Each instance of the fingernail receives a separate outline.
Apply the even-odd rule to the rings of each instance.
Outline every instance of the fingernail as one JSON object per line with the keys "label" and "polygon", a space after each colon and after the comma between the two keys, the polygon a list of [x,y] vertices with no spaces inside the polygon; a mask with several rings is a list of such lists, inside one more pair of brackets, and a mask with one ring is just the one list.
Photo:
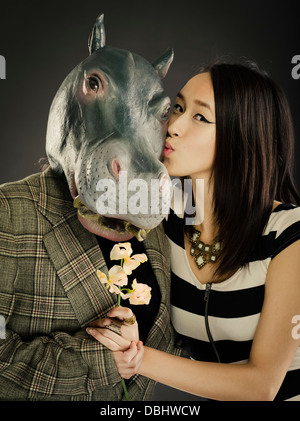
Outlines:
{"label": "fingernail", "polygon": [[95,331],[93,329],[89,328],[86,329],[86,330],[88,334],[93,335],[95,335]]}

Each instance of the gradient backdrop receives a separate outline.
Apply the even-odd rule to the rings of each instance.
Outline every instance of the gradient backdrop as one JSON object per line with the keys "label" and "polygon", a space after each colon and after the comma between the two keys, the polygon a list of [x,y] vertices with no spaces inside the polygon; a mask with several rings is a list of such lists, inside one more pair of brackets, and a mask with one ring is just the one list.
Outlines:
{"label": "gradient backdrop", "polygon": [[[233,0],[223,1],[209,0],[161,1],[130,0],[124,1],[106,0],[89,2],[73,0],[49,1],[16,1],[12,3],[0,1],[0,54],[6,58],[6,79],[0,81],[0,183],[19,179],[37,171],[37,160],[45,154],[45,136],[49,106],[59,86],[70,70],[88,55],[87,39],[97,15],[104,11],[107,41],[108,45],[131,50],[153,61],[171,45],[175,51],[175,59],[165,80],[165,87],[172,99],[194,71],[203,63],[220,56],[229,56],[233,58],[246,57],[254,60],[271,75],[285,91],[290,101],[295,125],[296,141],[295,159],[297,184],[300,189],[300,167],[298,163],[300,155],[300,123],[298,107],[300,96],[300,79],[292,78],[293,57],[300,54],[298,1],[287,0],[282,3],[264,0]],[[195,399],[188,395],[158,385],[155,400]]]}

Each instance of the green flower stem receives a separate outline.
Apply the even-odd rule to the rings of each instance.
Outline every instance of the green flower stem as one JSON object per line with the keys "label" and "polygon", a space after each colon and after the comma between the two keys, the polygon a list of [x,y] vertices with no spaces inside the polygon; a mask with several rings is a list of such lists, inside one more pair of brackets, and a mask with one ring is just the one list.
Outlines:
{"label": "green flower stem", "polygon": [[[125,382],[125,381],[122,377],[121,382],[122,380],[122,385],[124,392],[126,400],[126,401],[130,401],[130,400],[127,389]],[[117,306],[120,306],[121,295],[119,293],[118,296]]]}
{"label": "green flower stem", "polygon": [[126,400],[126,401],[130,401],[130,400],[126,386],[125,381],[122,377],[121,381],[122,379],[122,384]]}
{"label": "green flower stem", "polygon": [[[126,401],[130,401],[130,400],[127,389],[125,382],[126,381],[122,378],[121,380],[124,393],[126,400]],[[121,300],[121,294],[118,294],[117,305],[118,306],[120,306]],[[121,266],[123,266],[123,258],[121,261]],[[119,288],[121,292],[121,288],[119,286]]]}

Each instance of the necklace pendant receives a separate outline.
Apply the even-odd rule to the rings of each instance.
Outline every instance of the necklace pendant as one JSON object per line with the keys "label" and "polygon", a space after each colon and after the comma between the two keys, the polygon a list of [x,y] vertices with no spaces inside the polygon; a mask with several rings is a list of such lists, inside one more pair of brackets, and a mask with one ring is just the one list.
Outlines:
{"label": "necklace pendant", "polygon": [[205,266],[208,262],[205,255],[201,249],[203,248],[202,246],[195,248],[192,244],[190,251],[191,256],[193,256],[194,260],[197,265],[198,269],[200,269]]}
{"label": "necklace pendant", "polygon": [[200,253],[197,257],[195,255],[194,257],[195,263],[196,263],[199,270],[203,268],[208,262],[204,254]]}
{"label": "necklace pendant", "polygon": [[189,239],[191,246],[190,253],[193,257],[198,269],[202,269],[207,263],[215,263],[221,250],[222,246],[222,242],[218,241],[213,243],[212,245],[206,244],[200,240],[201,232],[197,230],[194,227]]}

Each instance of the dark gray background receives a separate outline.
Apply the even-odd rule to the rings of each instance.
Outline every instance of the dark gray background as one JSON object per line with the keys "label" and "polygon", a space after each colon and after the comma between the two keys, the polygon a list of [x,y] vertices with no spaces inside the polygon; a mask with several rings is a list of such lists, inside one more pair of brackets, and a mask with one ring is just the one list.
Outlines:
{"label": "dark gray background", "polygon": [[[87,56],[87,38],[97,15],[104,11],[107,40],[107,44],[131,50],[140,54],[150,61],[155,60],[169,45],[175,49],[175,59],[165,81],[166,90],[173,97],[199,65],[220,55],[245,56],[254,60],[269,72],[287,93],[292,108],[296,129],[297,148],[295,161],[299,161],[300,150],[299,145],[300,123],[298,115],[298,102],[300,95],[300,80],[294,80],[291,75],[293,55],[300,54],[299,27],[297,1],[278,2],[263,0],[240,0],[216,1],[212,0],[158,1],[131,0],[125,1],[105,0],[93,2],[63,0],[59,2],[39,1],[17,1],[11,2],[0,2],[0,54],[7,59],[7,79],[0,81],[0,183],[21,178],[36,171],[35,162],[43,155],[48,111],[53,97],[63,79],[74,66]],[[297,179],[300,186],[300,170],[297,171]]]}
{"label": "dark gray background", "polygon": [[[293,56],[300,54],[298,2],[289,0],[278,2],[263,0],[230,0],[226,1],[200,0],[171,1],[167,0],[154,1],[134,0],[122,1],[106,0],[94,2],[60,0],[60,2],[38,1],[0,2],[0,54],[6,58],[6,80],[0,80],[0,183],[16,180],[37,171],[36,163],[40,157],[45,155],[45,139],[48,111],[52,100],[60,84],[71,69],[88,55],[87,38],[98,14],[104,11],[107,44],[131,50],[153,61],[171,45],[175,51],[175,59],[165,80],[165,87],[172,99],[194,71],[203,63],[222,55],[238,58],[242,56],[252,59],[268,72],[286,92],[291,105],[295,125],[296,139],[295,164],[299,163],[300,149],[300,122],[298,110],[298,103],[300,96],[300,81],[292,78],[291,71],[294,66],[291,62]],[[192,399],[188,395],[158,387],[156,400]],[[300,169],[298,164],[296,175],[298,187],[300,187]]]}

